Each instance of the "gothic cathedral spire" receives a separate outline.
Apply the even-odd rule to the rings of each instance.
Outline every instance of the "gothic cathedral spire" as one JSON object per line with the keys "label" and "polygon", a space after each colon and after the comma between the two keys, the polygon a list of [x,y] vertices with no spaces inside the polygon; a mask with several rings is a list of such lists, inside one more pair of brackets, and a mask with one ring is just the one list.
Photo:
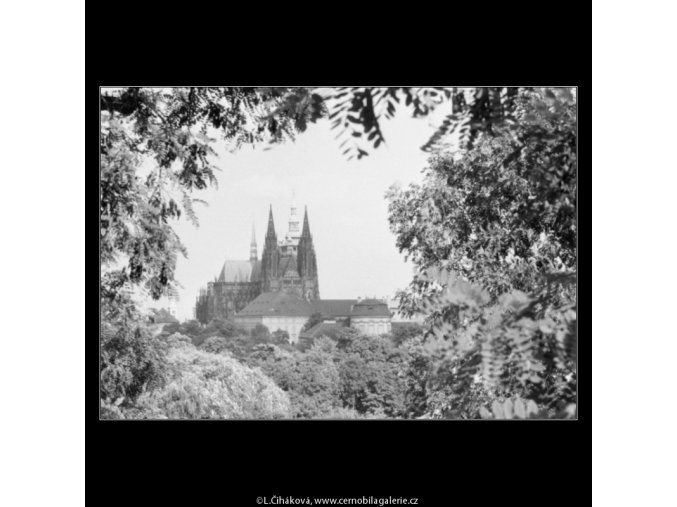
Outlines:
{"label": "gothic cathedral spire", "polygon": [[305,208],[302,231],[299,241],[298,250],[298,271],[302,278],[303,290],[303,297],[308,300],[319,299],[319,293],[316,257],[312,237],[310,232],[307,208],[307,205]]}
{"label": "gothic cathedral spire", "polygon": [[275,230],[272,208],[271,204],[269,211],[269,217],[262,258],[262,273],[263,291],[266,292],[273,290],[273,281],[278,277],[278,261],[279,263],[277,236]]}
{"label": "gothic cathedral spire", "polygon": [[257,247],[255,231],[255,226],[253,222],[252,224],[252,235],[250,245],[250,261],[254,262],[258,260]]}
{"label": "gothic cathedral spire", "polygon": [[310,232],[308,218],[307,206],[305,206],[304,216],[302,232],[302,237],[310,237]]}
{"label": "gothic cathedral spire", "polygon": [[267,244],[269,238],[273,238],[276,244],[277,238],[275,231],[274,221],[273,218],[272,205],[270,205],[269,214],[268,225],[266,235],[266,242]]}

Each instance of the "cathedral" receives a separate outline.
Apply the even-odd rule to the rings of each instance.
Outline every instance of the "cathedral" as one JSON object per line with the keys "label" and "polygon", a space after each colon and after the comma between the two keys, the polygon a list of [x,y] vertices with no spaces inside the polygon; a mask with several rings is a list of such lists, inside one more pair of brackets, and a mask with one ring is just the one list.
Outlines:
{"label": "cathedral", "polygon": [[272,205],[270,209],[262,257],[258,259],[257,244],[253,226],[249,260],[226,260],[218,276],[199,292],[195,307],[195,319],[205,324],[215,318],[230,318],[242,310],[251,302],[263,293],[284,293],[308,302],[319,300],[319,290],[316,257],[306,208],[301,226],[296,207],[292,203],[287,233],[283,238],[278,240],[273,218]]}

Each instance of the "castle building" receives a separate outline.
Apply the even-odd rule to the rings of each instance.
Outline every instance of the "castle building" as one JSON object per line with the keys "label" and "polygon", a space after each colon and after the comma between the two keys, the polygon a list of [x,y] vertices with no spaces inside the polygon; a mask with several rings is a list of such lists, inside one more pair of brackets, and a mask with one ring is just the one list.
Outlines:
{"label": "castle building", "polygon": [[242,310],[262,293],[279,292],[295,296],[306,301],[319,300],[319,289],[316,257],[306,207],[301,227],[296,206],[292,202],[287,232],[283,239],[278,240],[273,218],[272,205],[270,209],[262,256],[259,261],[255,230],[253,226],[249,260],[226,260],[218,276],[199,292],[195,305],[195,319],[205,324],[216,318],[230,318]]}
{"label": "castle building", "polygon": [[392,315],[387,306],[385,301],[374,299],[365,299],[359,301],[351,307],[350,325],[364,334],[369,335],[377,335],[391,333],[391,319]]}
{"label": "castle building", "polygon": [[[276,292],[265,292],[260,295],[234,316],[234,322],[248,331],[261,324],[271,331],[283,330],[289,334],[290,343],[295,344],[302,340],[308,347],[318,336],[329,335],[342,328],[350,326],[366,335],[375,336],[391,332],[391,314],[385,301],[373,299],[347,300],[304,300],[294,293]],[[302,331],[309,318],[314,315],[319,315],[321,321],[311,329]]]}
{"label": "castle building", "polygon": [[[377,335],[391,332],[391,314],[385,301],[374,299],[342,300],[324,300],[320,299],[316,256],[306,207],[301,226],[296,207],[292,202],[287,232],[281,240],[277,238],[271,205],[262,255],[259,260],[255,231],[253,227],[249,260],[226,260],[218,276],[199,292],[194,310],[196,319],[205,325],[215,318],[232,318],[237,325],[249,330],[264,324],[271,332],[282,330],[288,332],[292,345],[303,341],[309,346],[316,337],[350,325],[366,335]],[[311,316],[319,316],[319,323],[310,330],[302,332],[303,328]]]}

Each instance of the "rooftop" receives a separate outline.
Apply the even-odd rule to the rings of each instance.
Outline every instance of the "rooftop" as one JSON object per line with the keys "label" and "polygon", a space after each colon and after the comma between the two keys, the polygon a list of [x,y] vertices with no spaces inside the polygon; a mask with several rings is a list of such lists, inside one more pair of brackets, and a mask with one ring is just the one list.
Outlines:
{"label": "rooftop", "polygon": [[261,261],[239,260],[226,260],[218,278],[218,282],[226,282],[235,283],[258,281],[261,270]]}
{"label": "rooftop", "polygon": [[357,300],[324,299],[311,301],[316,313],[320,313],[325,317],[350,317],[352,306],[357,303]]}
{"label": "rooftop", "polygon": [[364,299],[354,304],[351,311],[351,317],[372,316],[376,316],[391,317],[391,313],[388,309],[387,305],[384,301],[373,299]]}
{"label": "rooftop", "polygon": [[281,292],[267,292],[260,295],[252,301],[243,309],[237,313],[236,317],[277,316],[301,316],[310,317],[314,312],[312,305],[296,296]]}

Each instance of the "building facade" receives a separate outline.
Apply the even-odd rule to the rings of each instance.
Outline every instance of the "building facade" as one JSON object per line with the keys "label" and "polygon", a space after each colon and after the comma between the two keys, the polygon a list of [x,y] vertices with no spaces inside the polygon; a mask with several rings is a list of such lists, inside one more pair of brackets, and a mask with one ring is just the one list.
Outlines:
{"label": "building facade", "polygon": [[391,314],[385,301],[374,299],[363,299],[354,304],[351,310],[350,323],[351,327],[355,328],[363,334],[373,336],[389,333],[391,332]]}
{"label": "building facade", "polygon": [[241,327],[250,331],[259,324],[266,326],[271,333],[279,330],[286,331],[292,344],[297,343],[301,331],[308,319],[314,312],[314,308],[312,304],[296,295],[280,291],[263,293],[256,298],[241,311],[234,316],[235,323]]}
{"label": "building facade", "polygon": [[319,299],[319,288],[316,256],[306,208],[301,227],[296,206],[292,202],[287,233],[282,239],[278,240],[271,205],[269,215],[262,257],[258,258],[255,230],[253,227],[249,260],[226,260],[218,277],[208,283],[206,288],[201,289],[196,299],[194,315],[197,320],[205,324],[216,318],[232,318],[263,293],[280,292],[296,296],[307,301]]}
{"label": "building facade", "polygon": [[[326,335],[345,327],[352,327],[366,335],[375,336],[391,332],[391,314],[385,301],[373,299],[351,300],[324,300],[318,299],[309,301],[301,298],[296,294],[280,291],[276,292],[265,292],[260,295],[234,316],[235,323],[249,331],[261,323],[272,332],[279,330],[289,333],[290,343],[296,344],[304,337],[309,344],[318,336]],[[301,330],[312,315],[319,315],[321,320],[312,328],[305,332]]]}

